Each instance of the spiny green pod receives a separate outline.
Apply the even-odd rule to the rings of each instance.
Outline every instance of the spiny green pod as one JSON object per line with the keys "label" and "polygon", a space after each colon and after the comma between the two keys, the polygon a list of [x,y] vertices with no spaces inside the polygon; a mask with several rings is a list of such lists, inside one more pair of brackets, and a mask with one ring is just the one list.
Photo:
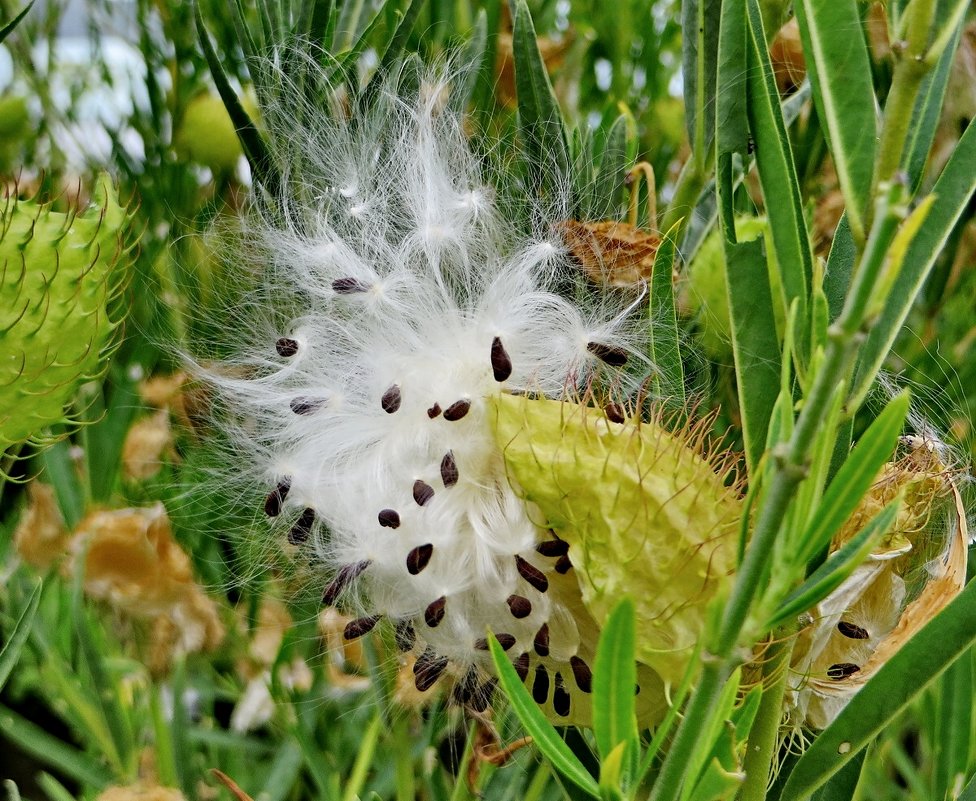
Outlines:
{"label": "spiny green pod", "polygon": [[127,278],[131,246],[126,235],[130,218],[107,178],[100,179],[94,191],[92,204],[84,211],[55,212],[49,204],[7,196],[0,219],[0,451],[28,439],[43,440],[43,429],[60,422],[71,423],[64,410],[81,382],[97,376],[112,345],[124,311],[117,301]]}
{"label": "spiny green pod", "polygon": [[495,432],[511,476],[526,499],[538,509],[538,524],[550,528],[569,545],[569,555],[579,580],[583,603],[600,626],[622,595],[635,600],[638,628],[637,657],[673,686],[681,679],[705,623],[707,603],[721,590],[735,567],[737,534],[743,508],[735,489],[726,484],[727,469],[701,453],[702,427],[685,432],[670,433],[660,421],[626,418],[619,406],[605,411],[567,401],[501,395],[493,399]]}

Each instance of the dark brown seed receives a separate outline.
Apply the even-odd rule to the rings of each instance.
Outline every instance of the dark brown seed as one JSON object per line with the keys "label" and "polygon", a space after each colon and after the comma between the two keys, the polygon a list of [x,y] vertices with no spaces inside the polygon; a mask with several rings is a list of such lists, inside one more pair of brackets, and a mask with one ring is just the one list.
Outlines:
{"label": "dark brown seed", "polygon": [[279,356],[286,357],[290,357],[295,355],[299,348],[299,343],[294,339],[286,337],[280,337],[275,344],[276,350]]}
{"label": "dark brown seed", "polygon": [[592,672],[586,661],[575,655],[570,658],[570,665],[572,669],[577,686],[583,692],[590,693],[592,686]]}
{"label": "dark brown seed", "polygon": [[402,398],[400,388],[397,384],[393,384],[385,391],[381,399],[381,404],[382,408],[386,413],[391,414],[395,413],[400,407]]}
{"label": "dark brown seed", "polygon": [[530,656],[528,652],[524,652],[518,657],[513,664],[517,674],[522,682],[524,683],[528,675]]}
{"label": "dark brown seed", "polygon": [[400,651],[406,652],[412,650],[416,640],[416,635],[413,626],[410,621],[402,620],[396,624],[394,630],[395,644]]}
{"label": "dark brown seed", "polygon": [[432,487],[422,480],[417,479],[413,486],[413,498],[418,505],[423,506],[434,496],[434,491]]}
{"label": "dark brown seed", "polygon": [[267,497],[265,501],[264,508],[265,514],[271,517],[275,517],[280,514],[282,507],[290,489],[291,481],[290,477],[281,480]]}
{"label": "dark brown seed", "polygon": [[444,486],[447,488],[454,486],[457,482],[459,478],[459,471],[452,451],[449,451],[442,459],[440,466],[440,473]]}
{"label": "dark brown seed", "polygon": [[499,382],[503,382],[509,378],[512,372],[513,367],[511,359],[503,345],[500,337],[494,337],[491,348],[491,363],[495,380]]}
{"label": "dark brown seed", "polygon": [[587,350],[602,361],[611,366],[618,367],[623,366],[628,361],[628,354],[624,349],[597,342],[589,342],[587,345]]}
{"label": "dark brown seed", "polygon": [[449,406],[443,413],[444,419],[453,422],[461,419],[467,414],[470,409],[471,404],[469,400],[461,400],[457,401]]}
{"label": "dark brown seed", "polygon": [[532,688],[532,694],[533,698],[537,704],[543,704],[548,700],[549,686],[549,677],[545,667],[541,664],[536,667]]}
{"label": "dark brown seed", "polygon": [[516,554],[515,559],[518,572],[525,581],[540,592],[545,592],[548,588],[548,580],[544,573],[521,557]]}
{"label": "dark brown seed", "polygon": [[861,627],[847,621],[841,621],[836,625],[839,632],[846,637],[858,640],[866,640],[870,638],[868,631]]}
{"label": "dark brown seed", "polygon": [[568,553],[569,543],[558,538],[541,542],[536,546],[536,551],[540,554],[546,557],[558,557],[563,556]]}
{"label": "dark brown seed", "polygon": [[378,514],[378,521],[381,526],[395,529],[400,526],[400,516],[394,509],[383,509]]}
{"label": "dark brown seed", "polygon": [[626,419],[624,407],[622,405],[615,403],[608,403],[604,408],[605,413],[608,420],[615,423],[624,423]]}
{"label": "dark brown seed", "polygon": [[381,616],[370,616],[368,617],[359,618],[349,622],[345,627],[343,633],[344,640],[353,640],[361,637],[373,629]]}
{"label": "dark brown seed", "polygon": [[323,403],[322,399],[304,398],[295,398],[290,401],[291,411],[295,414],[300,415],[304,415],[313,413],[319,409]]}
{"label": "dark brown seed", "polygon": [[428,605],[424,613],[425,621],[429,627],[433,628],[438,626],[444,618],[446,603],[446,597],[442,596],[437,599]]}
{"label": "dark brown seed", "polygon": [[463,706],[469,703],[477,687],[478,679],[478,674],[476,669],[472,667],[467,672],[463,678],[457,682],[452,692],[452,701],[459,706]]}
{"label": "dark brown seed", "polygon": [[441,414],[441,408],[439,404],[435,402],[432,406],[427,409],[427,414],[430,419],[434,419]]}
{"label": "dark brown seed", "polygon": [[506,601],[513,616],[517,619],[522,619],[531,614],[532,608],[531,602],[525,597],[513,594],[508,597]]}
{"label": "dark brown seed", "polygon": [[484,712],[490,706],[497,683],[497,679],[490,679],[472,692],[468,701],[471,708],[476,712]]}
{"label": "dark brown seed", "polygon": [[335,293],[344,295],[368,292],[371,286],[352,277],[347,277],[334,280],[332,283],[332,288]]}
{"label": "dark brown seed", "polygon": [[[508,651],[516,644],[516,637],[507,633],[499,633],[494,635],[504,651]],[[474,646],[476,650],[489,651],[489,643],[487,638],[480,638],[475,642]]]}
{"label": "dark brown seed", "polygon": [[433,551],[433,545],[429,543],[414,548],[409,552],[406,559],[406,563],[408,571],[411,575],[416,575],[426,568],[430,561]]}
{"label": "dark brown seed", "polygon": [[564,576],[572,567],[571,561],[568,555],[564,555],[558,559],[554,566],[555,571]]}
{"label": "dark brown seed", "polygon": [[563,718],[569,715],[571,707],[571,698],[565,687],[561,674],[557,672],[554,678],[553,701],[553,707],[556,713]]}
{"label": "dark brown seed", "polygon": [[448,664],[448,659],[444,657],[438,657],[432,650],[428,649],[418,657],[414,664],[413,670],[415,677],[415,685],[418,691],[424,692],[431,688],[442,675]]}
{"label": "dark brown seed", "polygon": [[550,652],[550,634],[548,624],[543,624],[538,631],[535,636],[533,644],[537,654],[542,657],[547,657]]}
{"label": "dark brown seed", "polygon": [[305,508],[302,514],[290,530],[287,537],[288,541],[291,545],[299,545],[307,541],[310,535],[315,519],[315,511],[311,508]]}
{"label": "dark brown seed", "polygon": [[831,679],[837,681],[848,677],[860,671],[860,667],[852,663],[839,663],[830,666],[827,670],[827,676]]}
{"label": "dark brown seed", "polygon": [[361,575],[371,564],[370,560],[365,560],[347,565],[341,568],[334,579],[328,586],[323,594],[322,601],[324,605],[329,606],[333,605],[341,594],[349,584]]}

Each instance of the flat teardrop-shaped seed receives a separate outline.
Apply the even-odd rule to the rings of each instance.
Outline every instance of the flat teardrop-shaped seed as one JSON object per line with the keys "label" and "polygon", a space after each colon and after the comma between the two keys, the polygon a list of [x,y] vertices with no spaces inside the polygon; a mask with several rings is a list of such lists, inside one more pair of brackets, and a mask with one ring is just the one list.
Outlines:
{"label": "flat teardrop-shaped seed", "polygon": [[334,279],[331,286],[335,293],[345,295],[368,292],[370,288],[370,285],[351,277]]}
{"label": "flat teardrop-shaped seed", "polygon": [[439,404],[435,402],[432,406],[427,409],[427,416],[431,419],[435,418],[441,414],[441,408]]}
{"label": "flat teardrop-shaped seed", "polygon": [[[510,650],[516,643],[516,636],[506,633],[499,633],[494,635],[504,651]],[[487,638],[480,638],[475,642],[474,647],[476,650],[489,651],[489,643]]]}
{"label": "flat teardrop-shaped seed", "polygon": [[294,356],[298,352],[299,344],[295,339],[287,337],[280,337],[275,344],[276,350],[279,356],[286,357]]}
{"label": "flat teardrop-shaped seed", "polygon": [[626,417],[624,408],[621,404],[610,402],[604,408],[607,419],[611,422],[621,424],[626,421]]}
{"label": "flat teardrop-shaped seed", "polygon": [[428,543],[414,548],[407,554],[406,563],[408,571],[411,575],[416,575],[426,568],[429,563],[433,553],[433,544]]}
{"label": "flat teardrop-shaped seed", "polygon": [[351,621],[346,625],[343,632],[343,636],[345,640],[353,640],[363,636],[374,628],[381,616],[378,615],[359,618]]}
{"label": "flat teardrop-shaped seed", "polygon": [[544,623],[540,628],[536,634],[533,643],[534,648],[537,654],[542,657],[548,657],[550,650],[550,633],[548,624]]}
{"label": "flat teardrop-shaped seed", "polygon": [[543,704],[548,700],[549,686],[549,677],[547,672],[545,666],[540,664],[536,668],[532,688],[532,694],[533,698],[537,704]]}
{"label": "flat teardrop-shaped seed", "polygon": [[524,683],[528,675],[529,668],[530,656],[528,652],[524,652],[513,663],[517,674],[522,682]]}
{"label": "flat teardrop-shaped seed", "polygon": [[412,649],[416,641],[416,633],[410,621],[406,620],[401,620],[395,625],[394,632],[395,644],[400,651],[407,652]]}
{"label": "flat teardrop-shaped seed", "polygon": [[378,514],[378,521],[380,526],[395,529],[400,526],[400,516],[394,509],[383,509]]}
{"label": "flat teardrop-shaped seed", "polygon": [[517,619],[522,619],[530,615],[532,610],[531,602],[525,597],[513,594],[508,597],[506,601],[513,616]]}
{"label": "flat teardrop-shaped seed", "polygon": [[302,514],[290,530],[287,536],[288,542],[292,545],[299,545],[307,541],[310,535],[315,519],[315,512],[313,508],[308,507],[303,510]]}
{"label": "flat teardrop-shaped seed", "polygon": [[526,582],[540,592],[546,592],[549,584],[548,579],[543,572],[521,557],[517,555],[515,557],[517,571]]}
{"label": "flat teardrop-shaped seed", "polygon": [[431,688],[442,675],[448,664],[448,659],[444,657],[439,657],[430,649],[429,649],[418,657],[414,664],[413,670],[415,677],[415,685],[418,691],[424,692]]}
{"label": "flat teardrop-shaped seed", "polygon": [[497,679],[492,678],[487,681],[475,689],[469,696],[468,703],[475,712],[484,713],[492,702],[493,695],[498,682]]}
{"label": "flat teardrop-shaped seed", "polygon": [[462,399],[455,402],[445,409],[443,413],[444,419],[452,422],[462,419],[469,412],[471,404],[469,400]]}
{"label": "flat teardrop-shaped seed", "polygon": [[565,687],[562,676],[559,672],[556,672],[554,678],[553,701],[553,707],[556,713],[562,717],[568,717],[571,709],[571,697]]}
{"label": "flat teardrop-shaped seed", "polygon": [[365,560],[358,562],[346,565],[340,569],[336,576],[328,586],[323,594],[322,603],[327,606],[333,605],[341,594],[349,584],[361,575],[371,565],[371,560]]}
{"label": "flat teardrop-shaped seed", "polygon": [[452,692],[452,701],[460,706],[468,704],[473,696],[476,690],[478,682],[478,670],[471,666],[463,678],[456,683]]}
{"label": "flat teardrop-shaped seed", "polygon": [[455,458],[452,451],[448,451],[442,459],[440,466],[440,473],[444,486],[447,488],[454,486],[459,479],[459,473]]}
{"label": "flat teardrop-shaped seed", "polygon": [[425,610],[424,615],[425,622],[429,627],[434,628],[440,624],[445,616],[446,600],[446,596],[442,596],[429,604]]}
{"label": "flat teardrop-shaped seed", "polygon": [[554,567],[555,571],[564,576],[572,567],[571,561],[567,554],[558,559]]}
{"label": "flat teardrop-shaped seed", "polygon": [[419,479],[414,482],[412,493],[415,501],[419,506],[424,506],[434,495],[434,490],[429,484]]}
{"label": "flat teardrop-shaped seed", "polygon": [[393,384],[385,391],[381,399],[381,408],[388,414],[393,414],[400,408],[402,397],[399,385]]}
{"label": "flat teardrop-shaped seed", "polygon": [[290,490],[291,482],[291,478],[285,478],[279,482],[267,497],[264,504],[264,513],[270,517],[275,517],[279,515],[283,504]]}
{"label": "flat teardrop-shaped seed", "polygon": [[585,693],[590,693],[592,688],[592,672],[586,661],[575,655],[570,658],[570,664],[577,685],[580,690]]}
{"label": "flat teardrop-shaped seed", "polygon": [[496,336],[493,340],[491,348],[491,362],[494,379],[499,382],[503,382],[509,378],[513,369],[512,361],[502,343],[501,338]]}
{"label": "flat teardrop-shaped seed", "polygon": [[862,640],[871,639],[867,630],[861,627],[847,621],[841,621],[837,624],[837,628],[842,635],[851,639]]}
{"label": "flat teardrop-shaped seed", "polygon": [[851,663],[838,663],[830,666],[827,670],[827,676],[833,680],[838,681],[848,677],[862,670],[858,665]]}
{"label": "flat teardrop-shaped seed", "polygon": [[557,538],[556,539],[548,540],[541,542],[536,546],[536,551],[541,555],[547,557],[560,557],[568,554],[569,542]]}
{"label": "flat teardrop-shaped seed", "polygon": [[625,349],[597,342],[589,342],[587,345],[587,350],[602,361],[611,366],[618,367],[623,366],[628,361],[628,355]]}
{"label": "flat teardrop-shaped seed", "polygon": [[297,415],[305,415],[314,413],[323,405],[324,401],[320,399],[301,397],[292,399],[289,405],[292,412]]}

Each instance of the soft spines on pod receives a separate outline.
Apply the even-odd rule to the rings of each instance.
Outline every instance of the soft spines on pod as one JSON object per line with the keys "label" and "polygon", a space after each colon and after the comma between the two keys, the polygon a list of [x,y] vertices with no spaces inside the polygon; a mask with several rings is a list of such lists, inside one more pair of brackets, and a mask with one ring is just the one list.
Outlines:
{"label": "soft spines on pod", "polygon": [[5,196],[0,223],[0,390],[0,451],[29,439],[43,439],[45,428],[59,422],[73,422],[63,410],[82,381],[97,377],[117,339],[115,335],[125,311],[118,300],[128,278],[129,256],[133,243],[128,234],[130,218],[107,177],[101,177],[96,184],[91,204],[83,211],[56,212],[50,203],[19,199],[11,192]]}
{"label": "soft spines on pod", "polygon": [[[455,697],[476,707],[485,700],[492,674],[486,634],[496,634],[542,704],[556,721],[585,723],[589,716],[587,677],[597,630],[579,600],[579,588],[565,552],[546,554],[552,534],[536,525],[525,502],[513,491],[491,421],[491,401],[506,391],[556,397],[609,387],[622,396],[637,393],[649,372],[643,330],[632,318],[633,294],[608,295],[586,287],[565,252],[558,229],[539,214],[528,232],[508,218],[463,132],[461,118],[445,100],[451,77],[429,72],[410,91],[390,80],[369,111],[327,115],[283,107],[263,109],[277,159],[292,165],[280,214],[265,207],[243,223],[240,253],[260,276],[247,322],[249,340],[227,369],[217,366],[202,373],[220,392],[226,430],[235,450],[233,469],[250,485],[256,511],[270,522],[272,537],[310,565],[325,603],[338,603],[357,615],[349,633],[358,636],[386,618],[416,656],[415,683],[423,690],[449,675],[459,682]],[[660,681],[651,676],[641,704],[659,711]],[[300,133],[284,127],[299,116],[306,122]]]}

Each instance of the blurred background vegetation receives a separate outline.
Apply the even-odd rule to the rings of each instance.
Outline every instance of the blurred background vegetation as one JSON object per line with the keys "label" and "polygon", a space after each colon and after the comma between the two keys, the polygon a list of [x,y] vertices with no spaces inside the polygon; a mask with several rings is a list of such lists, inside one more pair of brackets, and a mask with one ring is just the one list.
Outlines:
{"label": "blurred background vegetation", "polygon": [[[16,646],[15,622],[36,605],[36,617],[0,696],[0,775],[8,798],[211,799],[234,797],[211,769],[219,769],[254,799],[527,799],[560,799],[567,792],[530,748],[516,752],[502,768],[492,740],[439,699],[423,699],[398,675],[391,645],[377,636],[352,645],[341,641],[342,617],[297,600],[286,574],[237,546],[225,499],[191,491],[207,473],[197,446],[206,436],[206,396],[186,381],[178,352],[222,318],[227,268],[207,245],[213,223],[241,208],[251,183],[247,162],[203,55],[192,4],[149,0],[37,1],[0,47],[0,176],[7,197],[48,202],[53,214],[71,215],[93,202],[106,208],[99,177],[107,172],[128,212],[102,223],[115,226],[114,283],[129,314],[123,328],[112,334],[107,367],[70,386],[67,415],[47,431],[54,444],[10,446],[0,467],[0,638]],[[682,99],[680,2],[674,0],[542,0],[530,3],[542,52],[564,115],[600,157],[621,118],[627,159],[653,167],[658,203],[666,206],[690,152]],[[971,208],[951,237],[888,365],[913,384],[929,422],[969,457],[976,446],[976,229]],[[870,751],[859,798],[886,800],[947,798],[959,767],[971,774],[976,761],[976,721],[965,699],[973,697],[974,661],[966,656]],[[405,46],[427,59],[478,41],[484,53],[469,111],[484,135],[511,147],[515,102],[510,14],[505,3],[491,0],[427,0]],[[722,408],[718,428],[736,424],[734,378],[721,279],[721,247],[701,213],[688,223],[679,251],[680,328],[703,356],[688,366],[702,405]],[[800,40],[786,2],[763,2],[780,95],[794,98],[790,134],[818,254],[825,256],[843,206],[820,126],[806,92]],[[297,24],[286,2],[278,19],[265,14],[267,6],[199,0],[199,10],[227,77],[251,114],[259,114],[242,47],[243,31],[266,31]],[[398,0],[345,0],[335,14],[329,49],[350,67],[350,80],[366,80],[408,4]],[[937,140],[923,180],[930,185],[976,109],[976,28],[970,21],[956,48]],[[879,3],[861,3],[876,85],[883,96],[893,63]],[[761,212],[748,203],[742,225],[763,232]],[[512,719],[495,720],[504,743],[519,735]],[[648,226],[648,189],[638,186],[640,220]],[[627,189],[619,185],[613,217],[625,214]],[[11,0],[0,0],[3,21],[21,11]],[[590,744],[576,732],[567,735],[584,758]]]}

